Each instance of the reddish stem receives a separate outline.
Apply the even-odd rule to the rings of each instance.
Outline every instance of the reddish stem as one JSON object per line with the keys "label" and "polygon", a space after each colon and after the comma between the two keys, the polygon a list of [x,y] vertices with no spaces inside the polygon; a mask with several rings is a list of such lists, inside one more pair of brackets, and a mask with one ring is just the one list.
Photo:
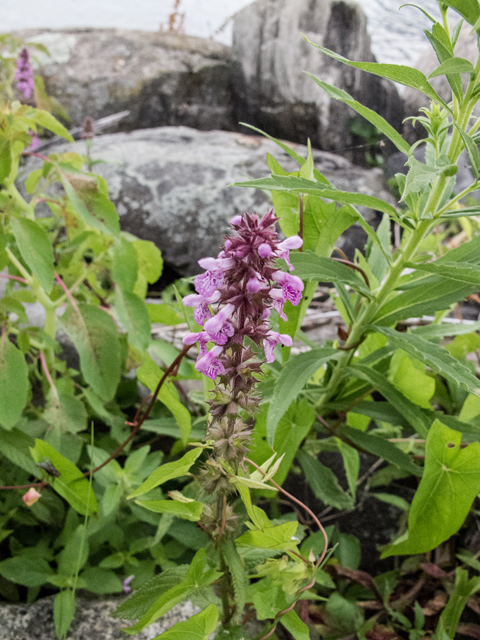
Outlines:
{"label": "reddish stem", "polygon": [[58,394],[53,380],[47,365],[44,354],[41,350],[39,356],[42,367],[46,377],[51,387],[54,394]]}
{"label": "reddish stem", "polygon": [[2,278],[14,280],[27,284],[27,280],[24,278],[7,274],[0,273],[0,278]]}
{"label": "reddish stem", "polygon": [[30,151],[31,152],[25,151],[20,155],[29,155],[37,157],[45,161],[46,162],[50,162],[49,158],[43,155],[36,152]]}
{"label": "reddish stem", "polygon": [[55,274],[55,278],[61,286],[75,311],[80,315],[80,311],[77,304],[70,291],[66,286],[65,284],[56,271]]}

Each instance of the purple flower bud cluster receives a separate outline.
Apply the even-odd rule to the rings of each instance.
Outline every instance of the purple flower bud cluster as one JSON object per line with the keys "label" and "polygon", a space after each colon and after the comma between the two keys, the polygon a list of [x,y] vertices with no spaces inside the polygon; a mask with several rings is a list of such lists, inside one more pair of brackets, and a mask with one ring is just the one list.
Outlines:
{"label": "purple flower bud cluster", "polygon": [[23,93],[24,98],[27,100],[32,97],[34,88],[34,78],[33,69],[30,62],[29,53],[25,47],[20,53],[16,63],[16,72],[14,78],[18,90]]}
{"label": "purple flower bud cluster", "polygon": [[[290,336],[271,330],[267,321],[273,308],[283,319],[287,319],[283,309],[287,300],[296,305],[300,302],[304,286],[300,278],[275,268],[275,260],[282,257],[292,271],[288,251],[300,248],[303,242],[297,235],[280,242],[274,226],[277,219],[272,211],[261,219],[255,214],[236,215],[230,222],[236,233],[227,238],[223,248],[216,258],[204,258],[198,262],[205,272],[195,278],[196,294],[187,295],[183,301],[186,306],[193,307],[195,321],[204,328],[201,332],[186,334],[184,344],[199,344],[200,351],[196,366],[197,370],[214,380],[220,375],[226,377],[225,383],[237,376],[244,362],[252,357],[252,351],[243,347],[244,338],[248,338],[265,351],[266,362],[274,362],[274,348],[280,343],[291,347],[292,341]],[[228,349],[232,349],[235,357],[225,355]],[[208,342],[213,342],[214,346],[207,352]],[[209,309],[213,306],[217,306],[214,315]]]}

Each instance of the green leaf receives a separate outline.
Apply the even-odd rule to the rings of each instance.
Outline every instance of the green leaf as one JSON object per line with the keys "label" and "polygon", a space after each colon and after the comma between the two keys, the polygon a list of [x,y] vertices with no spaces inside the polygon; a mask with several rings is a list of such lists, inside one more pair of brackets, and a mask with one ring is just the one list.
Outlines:
{"label": "green leaf", "polygon": [[52,291],[54,276],[54,260],[53,249],[47,234],[41,226],[35,221],[23,218],[22,219],[12,218],[11,223],[13,233],[22,257],[30,269],[33,275],[37,277],[42,287],[48,294]]}
{"label": "green leaf", "polygon": [[23,355],[10,341],[4,333],[0,338],[0,424],[6,429],[10,429],[17,423],[21,416],[27,402],[29,389],[28,368]]}
{"label": "green leaf", "polygon": [[158,323],[171,326],[178,324],[184,323],[184,318],[173,306],[166,303],[151,303],[146,305],[148,314],[152,323]]}
{"label": "green leaf", "polygon": [[435,390],[435,379],[425,373],[425,365],[416,361],[411,360],[409,356],[401,350],[396,350],[391,359],[390,364],[388,379],[392,384],[412,402],[426,409],[431,410],[430,400],[434,394]]}
{"label": "green leaf", "polygon": [[293,609],[285,614],[280,618],[281,624],[286,628],[289,633],[293,636],[294,640],[310,640],[310,632],[308,627],[299,617],[297,613]]}
{"label": "green leaf", "polygon": [[320,182],[292,176],[277,176],[273,175],[269,178],[262,178],[245,182],[234,183],[233,186],[244,187],[309,194],[315,195],[334,200],[343,204],[352,204],[367,207],[387,213],[395,218],[397,215],[396,209],[378,198],[364,194],[341,191],[335,188]]}
{"label": "green leaf", "polygon": [[60,454],[50,445],[43,441],[36,439],[35,443],[35,447],[31,450],[32,456],[37,463],[43,462],[46,457],[60,473],[60,476],[51,479],[51,484],[54,490],[66,500],[76,511],[82,515],[94,513],[98,511],[98,507],[95,495],[91,488],[88,480],[76,466],[69,460]]}
{"label": "green leaf", "polygon": [[5,138],[1,137],[0,140],[0,183],[2,183],[9,175],[11,171],[12,162],[11,141]]}
{"label": "green leaf", "polygon": [[290,358],[283,367],[275,384],[273,396],[268,413],[266,430],[268,443],[273,446],[277,425],[282,417],[308,381],[318,369],[331,359],[339,357],[339,353],[336,349],[319,347]]}
{"label": "green leaf", "polygon": [[80,576],[85,583],[85,588],[96,594],[123,593],[123,587],[121,579],[111,570],[97,567],[90,567],[83,571]]}
{"label": "green leaf", "polygon": [[330,97],[346,104],[370,122],[386,136],[387,136],[400,151],[408,155],[410,150],[410,146],[402,137],[384,118],[374,111],[366,107],[357,101],[345,91],[318,79],[307,72],[306,74],[316,82],[327,94]]}
{"label": "green leaf", "polygon": [[237,546],[241,547],[250,546],[268,549],[274,549],[281,550],[295,547],[299,540],[294,538],[298,525],[297,521],[290,521],[274,527],[266,528],[262,531],[258,530],[251,530],[239,537],[236,541]]}
{"label": "green leaf", "polygon": [[[438,59],[441,64],[453,57],[453,48],[448,35],[442,26],[438,22],[434,22],[431,33],[427,30],[423,31],[431,43],[434,49]],[[459,73],[449,73],[446,77],[457,99],[461,101],[463,97],[463,90],[461,77]]]}
{"label": "green leaf", "polygon": [[186,503],[173,500],[145,500],[143,501],[137,500],[136,503],[156,513],[170,513],[176,516],[188,520],[195,521],[199,521],[205,505],[202,503],[197,501],[187,502]]}
{"label": "green leaf", "polygon": [[35,108],[33,112],[29,112],[27,117],[33,120],[37,124],[49,130],[55,134],[64,138],[70,142],[74,142],[74,139],[64,126],[53,116],[47,111]]}
{"label": "green leaf", "polygon": [[304,472],[306,480],[310,486],[315,496],[322,501],[325,505],[332,506],[340,510],[347,509],[352,509],[354,505],[352,498],[341,488],[335,475],[332,470],[324,465],[316,458],[302,450],[297,451],[297,458]]}
{"label": "green leaf", "polygon": [[[32,476],[41,477],[40,469],[36,466],[31,457],[29,447],[34,446],[34,440],[28,435],[19,429],[13,428],[10,432],[0,428],[0,451],[8,460],[26,471]],[[27,421],[27,428],[29,426]]]}
{"label": "green leaf", "polygon": [[82,303],[78,305],[78,312],[70,306],[62,318],[62,327],[72,341],[79,354],[82,373],[86,381],[103,400],[107,401],[113,398],[120,380],[121,352],[116,325],[110,316],[104,311],[95,306]]}
{"label": "green leaf", "polygon": [[231,577],[235,595],[236,615],[238,622],[242,621],[246,600],[246,574],[243,562],[233,541],[230,540],[220,542],[220,551],[229,571]]}
{"label": "green leaf", "polygon": [[137,255],[139,271],[144,275],[148,283],[153,284],[160,278],[163,268],[163,260],[160,251],[152,241],[142,240],[137,239],[132,243]]}
{"label": "green leaf", "polygon": [[384,438],[367,433],[362,432],[357,429],[345,426],[340,427],[340,433],[345,436],[356,445],[361,448],[414,475],[421,476],[422,472],[421,468],[417,466],[410,456]]}
{"label": "green leaf", "polygon": [[151,326],[148,311],[144,303],[136,294],[125,291],[118,287],[115,293],[115,309],[122,324],[128,334],[128,341],[132,346],[141,351],[145,350],[149,346],[150,342]]}
{"label": "green leaf", "polygon": [[371,367],[358,363],[348,368],[347,371],[350,375],[364,380],[369,383],[386,398],[391,405],[409,422],[416,432],[423,436],[427,433],[430,423],[420,411],[417,406],[408,399],[389,382],[385,375]]}
{"label": "green leaf", "polygon": [[386,327],[375,327],[374,330],[384,335],[388,338],[391,345],[398,349],[402,349],[411,356],[430,367],[434,372],[443,376],[454,384],[459,386],[476,395],[480,395],[480,382],[471,372],[468,368],[451,355],[442,347],[422,338],[418,335],[414,334],[405,334]]}
{"label": "green leaf", "polygon": [[320,51],[338,61],[348,65],[368,72],[381,77],[389,79],[409,87],[419,90],[430,98],[441,104],[448,109],[447,105],[444,102],[438,95],[428,81],[424,74],[418,70],[404,65],[385,64],[366,62],[353,62],[338,54],[332,51],[314,43],[304,36],[307,42]]}
{"label": "green leaf", "polygon": [[470,73],[468,74],[475,73],[475,69],[470,61],[466,59],[458,57],[449,58],[433,71],[428,77],[431,78],[452,73]]}
{"label": "green leaf", "polygon": [[480,19],[480,8],[478,0],[442,0],[442,2],[452,8],[460,14],[469,24],[474,25],[476,21]]}
{"label": "green leaf", "polygon": [[74,618],[76,605],[75,596],[75,592],[69,589],[62,591],[56,595],[54,603],[54,618],[55,630],[58,638],[65,638],[66,635]]}
{"label": "green leaf", "polygon": [[162,639],[163,640],[190,640],[207,640],[217,627],[219,615],[218,609],[214,604],[210,604],[201,612],[193,616],[187,620],[176,624],[172,627],[154,638],[154,640]]}
{"label": "green leaf", "polygon": [[32,194],[36,188],[43,174],[43,168],[41,167],[31,172],[27,177],[25,181],[25,188],[28,194]]}
{"label": "green leaf", "polygon": [[480,287],[480,266],[475,264],[459,262],[438,261],[427,263],[408,263],[406,266],[417,269],[419,271],[424,271],[463,283]]}
{"label": "green leaf", "polygon": [[127,499],[131,499],[144,494],[163,483],[174,478],[183,476],[187,474],[190,468],[195,462],[202,452],[201,448],[195,448],[188,452],[181,458],[177,461],[164,464],[158,468],[134,491],[129,495]]}
{"label": "green leaf", "polygon": [[426,552],[436,547],[458,531],[462,525],[476,496],[480,491],[480,442],[476,442],[463,449],[460,448],[461,434],[447,427],[437,420],[433,424],[427,436],[425,448],[425,465],[422,479],[413,499],[409,514],[407,535],[388,547],[382,554],[382,558],[394,555],[414,554]]}
{"label": "green leaf", "polygon": [[239,124],[246,127],[259,133],[276,144],[291,157],[301,166],[305,163],[305,159],[284,143],[281,140],[274,138],[265,132],[251,125],[246,123],[240,122]]}
{"label": "green leaf", "polygon": [[449,638],[453,640],[457,637],[457,630],[459,630],[459,625],[460,619],[470,597],[480,589],[480,580],[477,575],[469,579],[468,571],[458,566],[455,571],[455,583],[453,591],[449,595],[449,600],[439,619],[435,636],[437,638]]}
{"label": "green leaf", "polygon": [[83,403],[76,397],[69,395],[60,393],[54,394],[50,391],[47,398],[47,404],[43,419],[50,424],[50,428],[57,429],[63,432],[76,433],[86,429],[87,425],[87,412]]}
{"label": "green leaf", "polygon": [[39,587],[46,583],[53,574],[53,570],[45,559],[40,557],[19,556],[15,556],[0,562],[0,575],[16,584],[22,585],[28,587]]}
{"label": "green leaf", "polygon": [[87,538],[87,532],[84,525],[79,525],[69,538],[64,548],[57,558],[58,569],[59,573],[69,576],[75,576],[77,572],[84,566],[88,558],[89,552],[89,546]]}
{"label": "green leaf", "polygon": [[347,285],[371,298],[371,293],[364,280],[358,272],[339,262],[331,258],[322,257],[314,254],[309,251],[295,253],[291,257],[291,262],[295,269],[295,274],[303,280],[308,280],[328,282],[339,282]]}
{"label": "green leaf", "polygon": [[111,272],[114,283],[118,285],[123,292],[132,293],[137,280],[139,266],[138,264],[137,253],[133,244],[123,237],[120,237],[115,243],[113,249],[113,257],[112,261]]}
{"label": "green leaf", "polygon": [[[179,426],[182,436],[182,440],[185,445],[191,432],[191,416],[189,411],[184,407],[179,398],[178,392],[171,381],[163,383],[157,398],[169,409],[175,418]],[[160,368],[153,360],[147,352],[142,366],[137,369],[137,376],[139,381],[153,393],[164,373]]]}
{"label": "green leaf", "polygon": [[459,132],[465,145],[474,177],[478,180],[480,173],[480,160],[477,145],[469,134],[465,132],[462,128],[457,125],[457,129]]}

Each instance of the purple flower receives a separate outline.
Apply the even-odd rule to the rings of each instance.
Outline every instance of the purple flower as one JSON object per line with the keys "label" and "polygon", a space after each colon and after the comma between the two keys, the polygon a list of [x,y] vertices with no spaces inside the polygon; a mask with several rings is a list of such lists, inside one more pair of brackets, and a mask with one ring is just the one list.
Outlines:
{"label": "purple flower", "polygon": [[282,285],[282,289],[285,299],[290,301],[295,307],[300,301],[302,296],[301,292],[304,290],[304,285],[301,279],[295,276],[279,271],[277,271],[272,274],[272,279]]}
{"label": "purple flower", "polygon": [[129,575],[123,582],[123,591],[125,594],[130,593],[132,589],[131,588],[129,585],[132,580],[133,580],[135,576],[133,575]]}
{"label": "purple flower", "polygon": [[234,227],[239,227],[241,224],[243,219],[241,215],[236,215],[230,220],[230,224]]}
{"label": "purple flower", "polygon": [[247,291],[251,293],[256,293],[265,287],[265,283],[262,282],[258,277],[254,276],[248,280],[246,287]]}
{"label": "purple flower", "polygon": [[220,297],[219,291],[214,291],[210,297],[205,297],[199,294],[189,294],[183,298],[183,305],[195,308],[194,314],[194,318],[197,323],[202,326],[204,324],[205,320],[211,317],[211,313],[208,305],[217,302]]}
{"label": "purple flower", "polygon": [[34,88],[34,81],[33,70],[30,63],[29,52],[25,48],[21,51],[16,63],[16,72],[14,78],[18,90],[23,93],[24,98],[27,100],[32,97]]}
{"label": "purple flower", "polygon": [[32,140],[30,144],[25,150],[26,151],[34,151],[41,144],[40,141],[39,137],[37,135],[34,131],[30,129],[28,133],[32,138]]}
{"label": "purple flower", "polygon": [[214,271],[207,270],[206,272],[197,276],[194,281],[195,288],[198,293],[205,297],[211,296],[218,288],[222,284],[224,276],[224,272],[222,270]]}
{"label": "purple flower", "polygon": [[199,372],[214,380],[216,379],[217,375],[224,373],[225,369],[222,363],[218,360],[218,356],[223,352],[223,346],[214,346],[207,354],[197,360],[195,367]]}
{"label": "purple flower", "polygon": [[272,253],[272,249],[270,245],[266,243],[263,243],[259,245],[258,249],[258,253],[262,259],[269,259]]}
{"label": "purple flower", "polygon": [[[218,344],[225,344],[228,340],[220,341],[218,339],[223,340],[224,335],[225,336],[229,334],[225,332],[221,336],[220,332],[228,320],[235,310],[235,306],[230,303],[224,307],[215,315],[207,320],[204,327],[206,332],[208,333],[212,340]],[[233,335],[234,331],[230,334]]]}
{"label": "purple flower", "polygon": [[206,345],[210,339],[208,334],[204,331],[197,333],[189,333],[185,335],[182,341],[184,345],[192,345],[198,342],[200,351],[199,357],[204,356],[207,352]]}
{"label": "purple flower", "polygon": [[303,244],[303,240],[298,236],[291,236],[284,241],[279,244],[275,254],[278,257],[284,259],[288,266],[290,271],[294,270],[294,268],[291,264],[289,258],[289,251],[300,248]]}
{"label": "purple flower", "polygon": [[286,315],[283,310],[284,305],[286,301],[286,298],[282,290],[276,289],[272,289],[269,294],[270,297],[273,301],[273,307],[284,321],[288,319]]}
{"label": "purple flower", "polygon": [[[233,258],[223,257],[215,258],[208,257],[202,259],[197,262],[203,268],[208,271],[223,271],[232,267],[236,264]],[[224,254],[223,250],[220,254]]]}
{"label": "purple flower", "polygon": [[267,363],[271,363],[275,361],[274,349],[280,342],[284,345],[290,347],[292,346],[292,339],[289,335],[285,334],[281,334],[272,330],[269,330],[263,342],[264,346],[265,354]]}

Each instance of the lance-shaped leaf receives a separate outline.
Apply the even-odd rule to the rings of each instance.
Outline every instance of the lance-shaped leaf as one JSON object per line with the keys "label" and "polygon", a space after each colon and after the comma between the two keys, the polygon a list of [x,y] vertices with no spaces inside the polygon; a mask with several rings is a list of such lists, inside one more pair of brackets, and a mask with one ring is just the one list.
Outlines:
{"label": "lance-shaped leaf", "polygon": [[193,521],[199,521],[205,505],[203,503],[196,501],[183,502],[174,500],[147,500],[141,501],[137,500],[136,503],[145,508],[156,513],[169,513],[181,518]]}
{"label": "lance-shaped leaf", "polygon": [[23,469],[32,475],[40,478],[42,474],[39,468],[32,459],[29,448],[34,446],[34,440],[28,435],[19,429],[13,428],[10,432],[0,428],[0,450],[5,457],[9,459],[9,461]]}
{"label": "lance-shaped leaf", "polygon": [[398,349],[402,349],[410,355],[430,367],[434,372],[443,376],[453,383],[480,397],[480,382],[470,370],[455,358],[450,355],[447,351],[438,345],[422,338],[418,335],[414,334],[405,334],[386,327],[375,327],[374,330],[381,333],[387,337],[392,345]]}
{"label": "lance-shaped leaf", "polygon": [[297,451],[297,458],[304,472],[307,481],[316,497],[321,500],[325,505],[332,506],[340,510],[345,509],[352,509],[354,505],[352,497],[347,494],[340,486],[336,477],[332,470],[324,465],[316,458],[302,450]]}
{"label": "lance-shaped leaf", "polygon": [[302,621],[298,615],[294,610],[290,610],[280,618],[280,622],[289,632],[295,640],[310,640],[310,631],[308,626]]}
{"label": "lance-shaped leaf", "polygon": [[342,191],[320,182],[293,176],[273,176],[266,178],[262,178],[245,182],[234,183],[234,186],[263,189],[281,191],[286,191],[310,194],[337,201],[343,204],[350,204],[368,207],[388,214],[395,218],[397,217],[397,212],[393,206],[375,197],[364,194]]}
{"label": "lance-shaped leaf", "polygon": [[251,546],[260,548],[281,550],[295,547],[300,541],[294,537],[298,526],[297,521],[290,521],[274,527],[266,528],[262,531],[258,530],[249,531],[236,539],[236,544],[240,547]]}
{"label": "lance-shaped leaf", "polygon": [[436,547],[458,531],[462,525],[476,496],[480,491],[480,443],[476,442],[463,449],[460,448],[461,434],[448,428],[439,421],[435,421],[428,434],[425,447],[425,465],[422,479],[413,499],[409,513],[407,534],[383,551],[382,558],[392,555],[415,554],[426,552]]}
{"label": "lance-shaped leaf", "polygon": [[295,270],[295,274],[303,280],[308,280],[330,282],[339,282],[347,285],[371,298],[371,293],[364,280],[358,272],[339,262],[331,258],[322,257],[314,254],[313,252],[306,251],[296,253],[292,255],[291,260]]}
{"label": "lance-shaped leaf", "polygon": [[35,221],[23,218],[19,219],[13,218],[11,221],[12,230],[18,247],[23,258],[30,269],[33,275],[37,277],[44,290],[48,293],[52,291],[54,276],[54,260],[53,249],[47,234],[43,228]]}
{"label": "lance-shaped leaf", "polygon": [[306,74],[315,81],[327,94],[330,97],[346,104],[370,122],[393,142],[400,151],[408,155],[409,154],[410,146],[402,137],[384,118],[374,111],[363,105],[357,101],[345,91],[318,79],[309,73]]}
{"label": "lance-shaped leaf", "polygon": [[207,640],[216,629],[218,624],[219,612],[216,605],[210,604],[201,612],[189,618],[188,620],[180,622],[154,638],[154,640],[189,640]]}
{"label": "lance-shaped leaf", "polygon": [[460,134],[465,145],[474,177],[478,180],[480,173],[480,160],[477,145],[469,134],[465,132],[462,128],[457,125],[456,127]]}
{"label": "lance-shaped leaf", "polygon": [[54,490],[66,500],[76,511],[82,515],[89,513],[94,513],[98,511],[98,507],[95,495],[87,479],[79,469],[69,460],[56,451],[53,447],[46,442],[38,439],[35,442],[35,447],[31,449],[32,456],[37,463],[42,463],[46,457],[59,472],[59,476],[51,479],[51,483]]}
{"label": "lance-shaped leaf", "polygon": [[27,117],[32,120],[37,124],[49,130],[55,134],[64,138],[70,142],[74,142],[74,139],[64,126],[49,112],[41,109],[34,109],[27,113]]}
{"label": "lance-shaped leaf", "polygon": [[220,543],[220,551],[229,571],[234,589],[236,608],[236,616],[239,623],[242,619],[246,601],[246,592],[247,578],[243,561],[239,554],[234,541],[230,540],[225,540]]}
{"label": "lance-shaped leaf", "polygon": [[123,237],[121,237],[115,243],[113,249],[113,257],[112,261],[111,274],[114,281],[123,291],[129,293],[133,292],[138,275],[138,263],[137,252],[133,244]]}
{"label": "lance-shaped leaf", "polygon": [[149,346],[151,329],[150,318],[147,308],[141,299],[135,293],[124,291],[118,286],[115,293],[115,308],[119,319],[128,334],[128,342],[138,350],[143,351]]}
{"label": "lance-shaped leaf", "polygon": [[442,0],[442,2],[450,7],[456,11],[471,25],[475,25],[476,21],[480,19],[480,6],[478,0]]}
{"label": "lance-shaped leaf", "polygon": [[458,262],[438,261],[427,263],[408,263],[407,267],[415,268],[419,271],[423,271],[442,276],[462,283],[469,284],[480,287],[480,266],[475,264]]}
{"label": "lance-shaped leaf", "polygon": [[49,392],[47,399],[47,403],[43,418],[47,422],[49,423],[51,428],[57,429],[62,432],[76,433],[85,429],[87,425],[87,413],[84,404],[77,398],[73,396],[61,393],[56,394]]}
{"label": "lance-shaped leaf", "polygon": [[[304,36],[307,42],[320,51],[338,61],[348,65],[391,80],[418,90],[437,102],[448,108],[444,101],[440,98],[428,81],[424,74],[418,70],[404,65],[386,64],[366,62],[353,62],[342,56],[326,48],[312,42]],[[455,0],[459,2],[464,0]]]}
{"label": "lance-shaped leaf", "polygon": [[174,478],[183,476],[187,474],[190,468],[195,462],[202,452],[202,448],[195,448],[188,452],[181,458],[177,461],[164,464],[158,468],[133,492],[129,495],[127,499],[131,499],[144,494],[163,483]]}
{"label": "lance-shaped leaf", "polygon": [[62,318],[62,327],[72,341],[79,354],[82,373],[86,381],[103,400],[107,401],[112,399],[115,394],[120,378],[120,368],[121,364],[120,347],[117,329],[113,320],[106,312],[93,305],[79,304],[78,311],[70,306]]}
{"label": "lance-shaped leaf", "polygon": [[438,67],[429,75],[429,79],[435,77],[442,75],[446,75],[450,73],[470,73],[468,74],[475,73],[475,69],[470,61],[466,59],[458,57],[450,57]]}
{"label": "lance-shaped leaf", "polygon": [[327,362],[333,358],[337,358],[340,354],[338,350],[331,348],[325,348],[319,347],[290,358],[283,367],[278,378],[277,378],[272,399],[268,413],[266,430],[268,443],[272,446],[274,441],[276,429],[279,421],[305,385],[317,370]]}
{"label": "lance-shaped leaf", "polygon": [[29,387],[28,372],[28,368],[23,355],[10,341],[5,334],[0,337],[0,425],[6,429],[10,429],[17,423],[21,416],[27,402]]}

